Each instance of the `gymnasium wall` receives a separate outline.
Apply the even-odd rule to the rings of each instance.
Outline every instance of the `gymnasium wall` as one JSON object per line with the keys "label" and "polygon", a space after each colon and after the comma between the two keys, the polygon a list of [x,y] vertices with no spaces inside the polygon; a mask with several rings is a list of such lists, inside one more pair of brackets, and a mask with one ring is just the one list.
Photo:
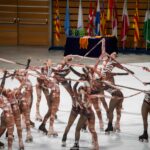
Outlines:
{"label": "gymnasium wall", "polygon": [[[64,31],[64,23],[66,7],[66,0],[59,0],[59,9],[61,25],[61,31],[60,40],[61,41],[57,42],[54,35],[55,33],[55,27],[53,23],[53,45],[56,46],[63,46],[65,45],[66,37]],[[134,46],[133,38],[134,34],[133,23],[133,17],[135,12],[136,0],[128,0],[127,3],[128,12],[130,23],[130,27],[127,36],[126,48],[133,48]],[[138,44],[138,48],[145,48],[146,46],[143,36],[143,31],[145,14],[148,7],[148,0],[139,0],[139,5],[138,9],[139,15],[139,24],[140,36],[140,40]],[[70,21],[71,29],[75,29],[77,28],[78,10],[79,4],[79,0],[69,0]],[[120,36],[122,21],[122,16],[123,6],[124,0],[116,0],[117,2],[117,6],[118,10],[117,10],[119,22],[118,29],[118,47],[122,47],[120,40]],[[84,27],[86,28],[88,23],[88,16],[89,12],[90,0],[82,0],[82,6],[84,23]],[[107,34],[111,34],[112,30],[111,29],[111,22],[109,21],[107,21]],[[53,10],[52,9],[53,17],[53,21],[55,18],[55,8],[56,0],[53,0],[52,6]],[[105,9],[105,13],[107,13],[107,6],[108,4],[107,0],[105,0],[105,4],[104,5]],[[93,0],[93,8],[94,8],[96,0]],[[102,0],[100,0],[100,8],[102,5]]]}

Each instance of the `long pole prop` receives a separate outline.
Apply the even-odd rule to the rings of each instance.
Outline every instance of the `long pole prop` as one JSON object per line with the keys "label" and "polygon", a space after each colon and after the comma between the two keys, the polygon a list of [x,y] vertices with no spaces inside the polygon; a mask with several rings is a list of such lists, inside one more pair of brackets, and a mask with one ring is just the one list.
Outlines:
{"label": "long pole prop", "polygon": [[144,85],[145,85],[142,80],[141,80],[129,71],[129,69],[125,67],[121,64],[115,59],[113,58],[108,54],[106,55],[112,59],[121,66],[124,70],[130,74],[140,82]]}
{"label": "long pole prop", "polygon": [[89,54],[101,43],[103,38],[101,39],[100,40],[94,47],[92,47],[83,57],[83,58],[87,56]]}
{"label": "long pole prop", "polygon": [[115,86],[124,88],[136,91],[139,91],[144,93],[148,93],[148,91],[135,88],[125,86],[121,85],[115,84]]}
{"label": "long pole prop", "polygon": [[29,59],[27,60],[27,64],[25,64],[18,62],[5,59],[4,58],[0,58],[0,61],[7,63],[19,65],[27,67],[26,68],[27,70],[31,61],[31,59]]}

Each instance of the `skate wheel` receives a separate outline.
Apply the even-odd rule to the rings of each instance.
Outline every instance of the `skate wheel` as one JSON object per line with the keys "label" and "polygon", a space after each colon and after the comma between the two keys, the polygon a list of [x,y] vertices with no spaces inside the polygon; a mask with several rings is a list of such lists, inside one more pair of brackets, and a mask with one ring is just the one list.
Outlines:
{"label": "skate wheel", "polygon": [[64,147],[66,147],[66,142],[62,142],[61,146]]}
{"label": "skate wheel", "polygon": [[4,149],[6,147],[4,146],[0,146],[0,149]]}
{"label": "skate wheel", "polygon": [[100,128],[100,131],[104,131],[104,128]]}
{"label": "skate wheel", "polygon": [[144,142],[148,143],[149,141],[146,139],[144,139]]}
{"label": "skate wheel", "polygon": [[59,134],[55,133],[51,135],[53,135],[53,137],[57,137],[58,135]]}
{"label": "skate wheel", "polygon": [[110,132],[109,131],[104,133],[107,135],[110,135]]}
{"label": "skate wheel", "polygon": [[29,143],[33,142],[33,138],[29,138],[31,139],[26,139],[26,141],[24,142]]}
{"label": "skate wheel", "polygon": [[47,133],[43,131],[39,130],[38,131],[38,132],[43,134],[46,135],[47,135]]}
{"label": "skate wheel", "polygon": [[19,150],[24,150],[24,147],[20,147]]}
{"label": "skate wheel", "polygon": [[139,139],[140,143],[141,142],[145,141],[143,139]]}
{"label": "skate wheel", "polygon": [[38,118],[37,118],[34,120],[41,122],[42,122],[42,119]]}

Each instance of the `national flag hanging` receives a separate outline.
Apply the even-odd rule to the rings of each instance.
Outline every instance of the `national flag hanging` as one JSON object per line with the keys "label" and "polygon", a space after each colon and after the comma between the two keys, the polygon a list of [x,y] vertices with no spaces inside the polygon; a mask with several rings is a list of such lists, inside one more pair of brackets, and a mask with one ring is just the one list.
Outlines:
{"label": "national flag hanging", "polygon": [[78,14],[78,18],[77,29],[83,29],[84,28],[83,19],[82,5],[82,1],[80,0]]}
{"label": "national flag hanging", "polygon": [[112,21],[112,35],[117,37],[117,32],[118,22],[118,18],[117,7],[116,0],[112,1],[114,2],[113,7]]}
{"label": "national flag hanging", "polygon": [[122,17],[122,22],[121,37],[121,41],[124,49],[125,47],[127,37],[127,33],[129,28],[130,23],[129,25],[129,20],[127,8],[127,0],[124,0],[124,3]]}
{"label": "national flag hanging", "polygon": [[138,0],[136,0],[136,11],[134,15],[133,20],[134,24],[133,22],[134,34],[134,47],[136,48],[138,44],[139,38],[140,40],[139,31],[139,21],[138,8]]}
{"label": "national flag hanging", "polygon": [[93,30],[94,26],[93,21],[93,12],[92,5],[92,1],[90,1],[90,6],[89,10],[88,21],[87,32],[89,36],[92,36],[93,34]]}
{"label": "national flag hanging", "polygon": [[99,0],[95,0],[94,4],[95,2],[95,4],[94,8],[92,12],[93,20],[93,35],[96,35],[95,31],[96,27],[95,25],[97,24],[95,24],[96,20],[96,16],[97,6],[97,1]]}
{"label": "national flag hanging", "polygon": [[106,35],[106,16],[104,6],[105,0],[103,0],[101,11],[100,16],[100,31],[101,35],[104,35],[102,36]]}
{"label": "national flag hanging", "polygon": [[67,0],[66,11],[65,18],[64,27],[66,36],[69,36],[70,28],[70,20],[69,7],[69,0]]}
{"label": "national flag hanging", "polygon": [[55,27],[55,37],[58,42],[60,39],[60,33],[61,29],[60,20],[59,9],[59,5],[58,0],[56,0],[56,9],[55,7],[56,11],[55,9],[56,13],[55,16],[56,14],[55,19],[55,23],[54,21]]}
{"label": "national flag hanging", "polygon": [[95,25],[95,33],[96,35],[100,35],[100,5],[99,0],[97,0],[97,8],[96,12]]}
{"label": "national flag hanging", "polygon": [[80,0],[78,14],[78,19],[77,28],[78,34],[81,38],[82,37],[86,34],[85,33],[83,21],[83,17],[82,6],[82,1]]}
{"label": "national flag hanging", "polygon": [[107,15],[107,20],[111,21],[110,20],[112,19],[112,15],[113,9],[114,0],[108,0],[108,4]]}
{"label": "national flag hanging", "polygon": [[143,35],[144,33],[144,38],[146,41],[146,48],[150,48],[150,10],[147,10],[145,15],[144,24],[144,28]]}

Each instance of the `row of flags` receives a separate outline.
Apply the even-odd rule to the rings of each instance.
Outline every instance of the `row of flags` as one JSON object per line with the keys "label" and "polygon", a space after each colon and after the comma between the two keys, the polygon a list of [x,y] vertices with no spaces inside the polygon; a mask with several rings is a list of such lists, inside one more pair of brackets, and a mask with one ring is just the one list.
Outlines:
{"label": "row of flags", "polygon": [[[98,35],[102,35],[102,36],[106,35],[106,26],[107,20],[112,22],[112,35],[117,37],[118,20],[118,18],[116,0],[108,0],[108,5],[107,14],[105,13],[104,4],[106,3],[105,0],[102,0],[102,5],[100,10],[100,4],[99,0],[94,1],[95,7],[94,6],[95,9],[92,8],[93,1],[91,0],[90,3],[88,19],[88,22],[86,30],[87,31],[87,35],[91,36]],[[125,48],[127,37],[127,35],[130,25],[127,7],[127,0],[124,0],[122,16],[122,25],[121,32],[120,36],[122,44],[122,47]],[[140,0],[136,0],[135,14],[134,14],[133,18],[134,38],[134,47],[138,47],[138,42],[140,39],[139,28],[139,24],[138,5],[138,1]],[[147,46],[148,48],[150,45],[150,10],[147,10],[146,13],[144,23],[144,39],[146,40]],[[56,8],[55,27],[55,31],[56,29],[55,36],[57,41],[59,41],[60,37],[60,31],[61,27],[60,23],[59,10],[58,0],[56,0]],[[69,4],[69,0],[66,0],[66,11],[65,15],[64,28],[66,36],[69,36],[70,30],[70,19]],[[83,17],[82,4],[82,0],[80,0],[79,4],[78,15],[77,30],[79,30],[79,31],[84,29]]]}

